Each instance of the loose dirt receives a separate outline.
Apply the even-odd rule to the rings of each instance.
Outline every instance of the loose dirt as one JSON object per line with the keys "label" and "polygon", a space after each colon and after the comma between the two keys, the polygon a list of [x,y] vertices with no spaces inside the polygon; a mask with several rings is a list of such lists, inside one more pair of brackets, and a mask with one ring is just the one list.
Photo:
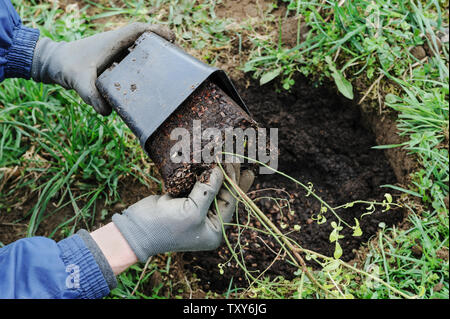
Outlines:
{"label": "loose dirt", "polygon": [[[273,2],[269,0],[231,0],[219,3],[216,9],[216,13],[219,18],[231,18],[235,19],[239,21],[245,20],[251,18],[263,17],[264,13],[272,8]],[[283,7],[280,11],[285,11]]]}
{"label": "loose dirt", "polygon": [[[364,124],[359,108],[335,94],[333,89],[315,88],[305,78],[299,78],[290,92],[280,91],[276,83],[261,87],[253,81],[247,89],[241,86],[239,90],[254,117],[263,127],[279,127],[279,170],[306,184],[311,182],[317,195],[333,207],[357,200],[382,202],[388,189],[379,187],[385,184],[395,184],[397,179],[383,151],[372,149],[376,144],[376,137]],[[334,251],[334,244],[330,244],[329,237],[332,228],[330,224],[337,219],[329,213],[325,213],[326,223],[320,225],[312,219],[321,209],[320,203],[299,186],[281,175],[258,175],[249,195],[261,209],[281,230],[306,248],[331,257]],[[238,229],[235,225],[226,231],[232,246],[240,242],[239,249],[249,271],[254,271],[254,276],[266,269],[266,277],[282,276],[289,279],[294,277],[295,268],[288,263],[283,255],[277,257],[279,246],[274,239],[255,231]],[[244,273],[232,257],[225,244],[218,251],[183,254],[187,269],[196,273],[204,289],[222,292],[229,288],[230,280],[237,286],[247,285]],[[341,233],[346,237],[340,240],[343,251],[342,259],[348,261],[354,257],[354,251],[374,234],[382,222],[387,226],[400,222],[403,217],[403,210],[382,211],[382,207],[377,208],[373,214],[360,217],[366,210],[367,205],[356,205],[351,208],[339,210],[340,216],[351,225],[355,224],[354,218],[360,219],[363,236],[352,237],[352,229],[344,227]],[[245,210],[240,209],[239,223],[259,227],[259,222],[248,218]],[[223,265],[223,275],[219,271],[219,264]],[[279,207],[273,198],[278,198]]]}

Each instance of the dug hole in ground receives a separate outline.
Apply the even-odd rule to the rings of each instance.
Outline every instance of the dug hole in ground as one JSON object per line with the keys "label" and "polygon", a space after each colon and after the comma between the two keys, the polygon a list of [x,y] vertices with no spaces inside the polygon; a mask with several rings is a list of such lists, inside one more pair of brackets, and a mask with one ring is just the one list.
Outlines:
{"label": "dug hole in ground", "polygon": [[[397,140],[395,121],[362,112],[359,106],[337,94],[335,88],[324,86],[316,88],[303,77],[297,77],[295,86],[287,93],[277,81],[261,86],[249,78],[238,81],[238,90],[256,121],[263,127],[279,127],[279,165],[278,170],[305,184],[311,183],[316,194],[333,207],[359,200],[382,202],[386,192],[396,195],[391,189],[379,187],[383,185],[405,182],[413,166],[404,152],[372,149],[379,144],[389,144]],[[258,175],[248,195],[276,226],[305,248],[327,256],[333,256],[335,244],[330,242],[329,236],[333,229],[331,223],[338,221],[331,213],[325,214],[326,222],[319,224],[316,219],[322,204],[296,183],[278,174]],[[274,238],[246,227],[230,226],[227,231],[227,237],[248,270],[256,277],[261,272],[273,279],[278,275],[291,280],[298,269],[290,263],[286,254],[280,254],[280,246]],[[249,283],[242,268],[234,259],[227,246],[223,244],[217,251],[207,252],[185,253],[178,260],[191,274],[195,273],[201,290],[223,293],[231,287],[247,287]],[[344,227],[340,234],[345,237],[339,241],[342,248],[342,260],[351,261],[362,244],[367,242],[382,226],[388,227],[401,222],[405,214],[404,209],[394,208],[383,212],[384,206],[375,206],[375,211],[362,217],[368,205],[357,204],[339,211],[339,216],[352,226],[358,218],[362,232],[362,236],[352,236],[353,229]],[[261,229],[259,221],[249,217],[241,205],[238,218],[233,223]],[[307,262],[311,267],[318,266],[313,262]]]}

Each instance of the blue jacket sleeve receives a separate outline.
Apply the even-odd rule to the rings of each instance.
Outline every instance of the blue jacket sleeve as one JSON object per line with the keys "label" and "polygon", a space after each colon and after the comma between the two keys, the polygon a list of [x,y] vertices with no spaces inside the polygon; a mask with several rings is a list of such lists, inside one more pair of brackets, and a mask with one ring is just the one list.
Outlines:
{"label": "blue jacket sleeve", "polygon": [[23,298],[50,299],[59,298],[63,299],[82,298],[100,298],[105,296],[110,292],[107,283],[93,256],[80,236],[74,235],[57,243],[50,239],[42,237],[36,237],[21,239],[0,249],[0,298],[7,299]]}
{"label": "blue jacket sleeve", "polygon": [[34,50],[39,37],[39,30],[23,26],[20,18],[9,0],[0,0],[0,82],[7,78],[13,78],[17,77],[29,79],[31,75],[31,68]]}

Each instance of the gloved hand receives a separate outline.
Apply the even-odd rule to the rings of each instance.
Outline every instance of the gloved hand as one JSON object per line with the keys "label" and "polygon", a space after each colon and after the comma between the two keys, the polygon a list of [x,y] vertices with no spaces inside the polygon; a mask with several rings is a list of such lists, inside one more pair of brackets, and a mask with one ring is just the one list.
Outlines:
{"label": "gloved hand", "polygon": [[[222,229],[220,220],[214,204],[214,199],[217,195],[218,206],[222,219],[226,223],[231,221],[236,204],[236,199],[225,186],[222,186],[224,177],[220,168],[216,167],[211,172],[210,178],[208,183],[197,182],[187,198],[173,198],[169,195],[156,195],[150,196],[129,207],[121,214],[114,214],[112,218],[113,222],[127,241],[140,261],[145,262],[151,255],[172,251],[196,251],[216,249],[220,245],[222,238]],[[240,175],[240,164],[235,165],[226,164],[225,169],[228,176],[246,193],[255,179],[252,171],[245,171]]]}
{"label": "gloved hand", "polygon": [[86,103],[92,105],[97,112],[103,115],[108,115],[112,112],[110,107],[97,90],[95,83],[96,79],[105,69],[111,65],[118,56],[134,43],[141,34],[147,31],[153,32],[172,42],[175,36],[168,28],[158,25],[153,25],[142,23],[133,23],[115,30],[101,33],[79,40],[71,42],[55,42],[48,38],[42,38],[37,42],[33,58],[31,73],[32,79],[38,82],[58,84],[67,89],[74,89]]}

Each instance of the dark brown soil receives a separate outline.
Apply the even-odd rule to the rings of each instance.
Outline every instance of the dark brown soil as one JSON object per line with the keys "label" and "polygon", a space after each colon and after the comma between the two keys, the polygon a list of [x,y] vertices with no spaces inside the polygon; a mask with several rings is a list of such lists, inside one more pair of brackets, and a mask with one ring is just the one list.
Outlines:
{"label": "dark brown soil", "polygon": [[[381,116],[377,113],[363,113],[364,120],[374,133],[376,137],[376,144],[380,145],[399,144],[405,142],[406,138],[399,136],[396,119],[397,114],[393,113],[385,114]],[[384,152],[390,164],[399,183],[405,188],[410,184],[410,174],[418,169],[418,163],[410,153],[409,155],[404,148],[392,148],[384,150]]]}
{"label": "dark brown soil", "polygon": [[[306,184],[311,181],[317,194],[333,207],[357,200],[372,200],[383,201],[384,194],[389,190],[379,185],[396,183],[396,177],[383,151],[370,149],[377,144],[374,134],[363,125],[362,117],[358,107],[353,106],[346,100],[336,95],[333,89],[315,88],[303,78],[299,78],[290,93],[278,89],[277,84],[269,84],[262,87],[253,83],[246,89],[241,86],[239,90],[254,117],[264,127],[279,127],[279,170]],[[290,232],[289,236],[299,242],[303,247],[330,256],[334,253],[334,244],[329,243],[329,235],[332,229],[331,222],[337,219],[328,211],[325,215],[327,222],[320,225],[311,218],[320,211],[320,203],[310,196],[306,198],[306,191],[281,175],[259,175],[249,193],[264,213],[285,233]],[[230,280],[237,286],[247,286],[244,273],[232,258],[227,246],[223,245],[218,251],[210,252],[188,253],[184,255],[188,269],[196,273],[205,290],[224,291],[229,288]],[[280,275],[289,279],[293,277],[296,268],[287,263],[282,256],[272,264],[280,247],[274,239],[251,230],[245,230],[240,233],[240,239],[244,260],[249,271],[255,271],[254,276],[269,267],[265,275],[272,277]],[[342,259],[348,261],[354,257],[354,251],[377,231],[382,221],[388,226],[400,222],[404,216],[402,210],[391,210],[383,213],[381,206],[373,214],[364,216],[360,221],[363,235],[359,237],[352,237],[352,229],[344,227],[341,233],[346,237],[340,240],[343,251]],[[354,218],[358,218],[365,210],[366,206],[356,205],[351,208],[337,210],[341,217],[351,225],[355,225]],[[227,231],[231,244],[235,245],[238,240],[238,227],[231,227]],[[247,213],[240,209],[239,224],[248,223]],[[279,208],[274,200],[260,197],[284,198],[278,202],[284,207]],[[220,275],[218,264],[224,264],[224,273]],[[249,224],[257,228],[259,223],[251,219]],[[297,224],[301,227],[300,231],[293,229]],[[286,202],[289,202],[291,214]]]}

